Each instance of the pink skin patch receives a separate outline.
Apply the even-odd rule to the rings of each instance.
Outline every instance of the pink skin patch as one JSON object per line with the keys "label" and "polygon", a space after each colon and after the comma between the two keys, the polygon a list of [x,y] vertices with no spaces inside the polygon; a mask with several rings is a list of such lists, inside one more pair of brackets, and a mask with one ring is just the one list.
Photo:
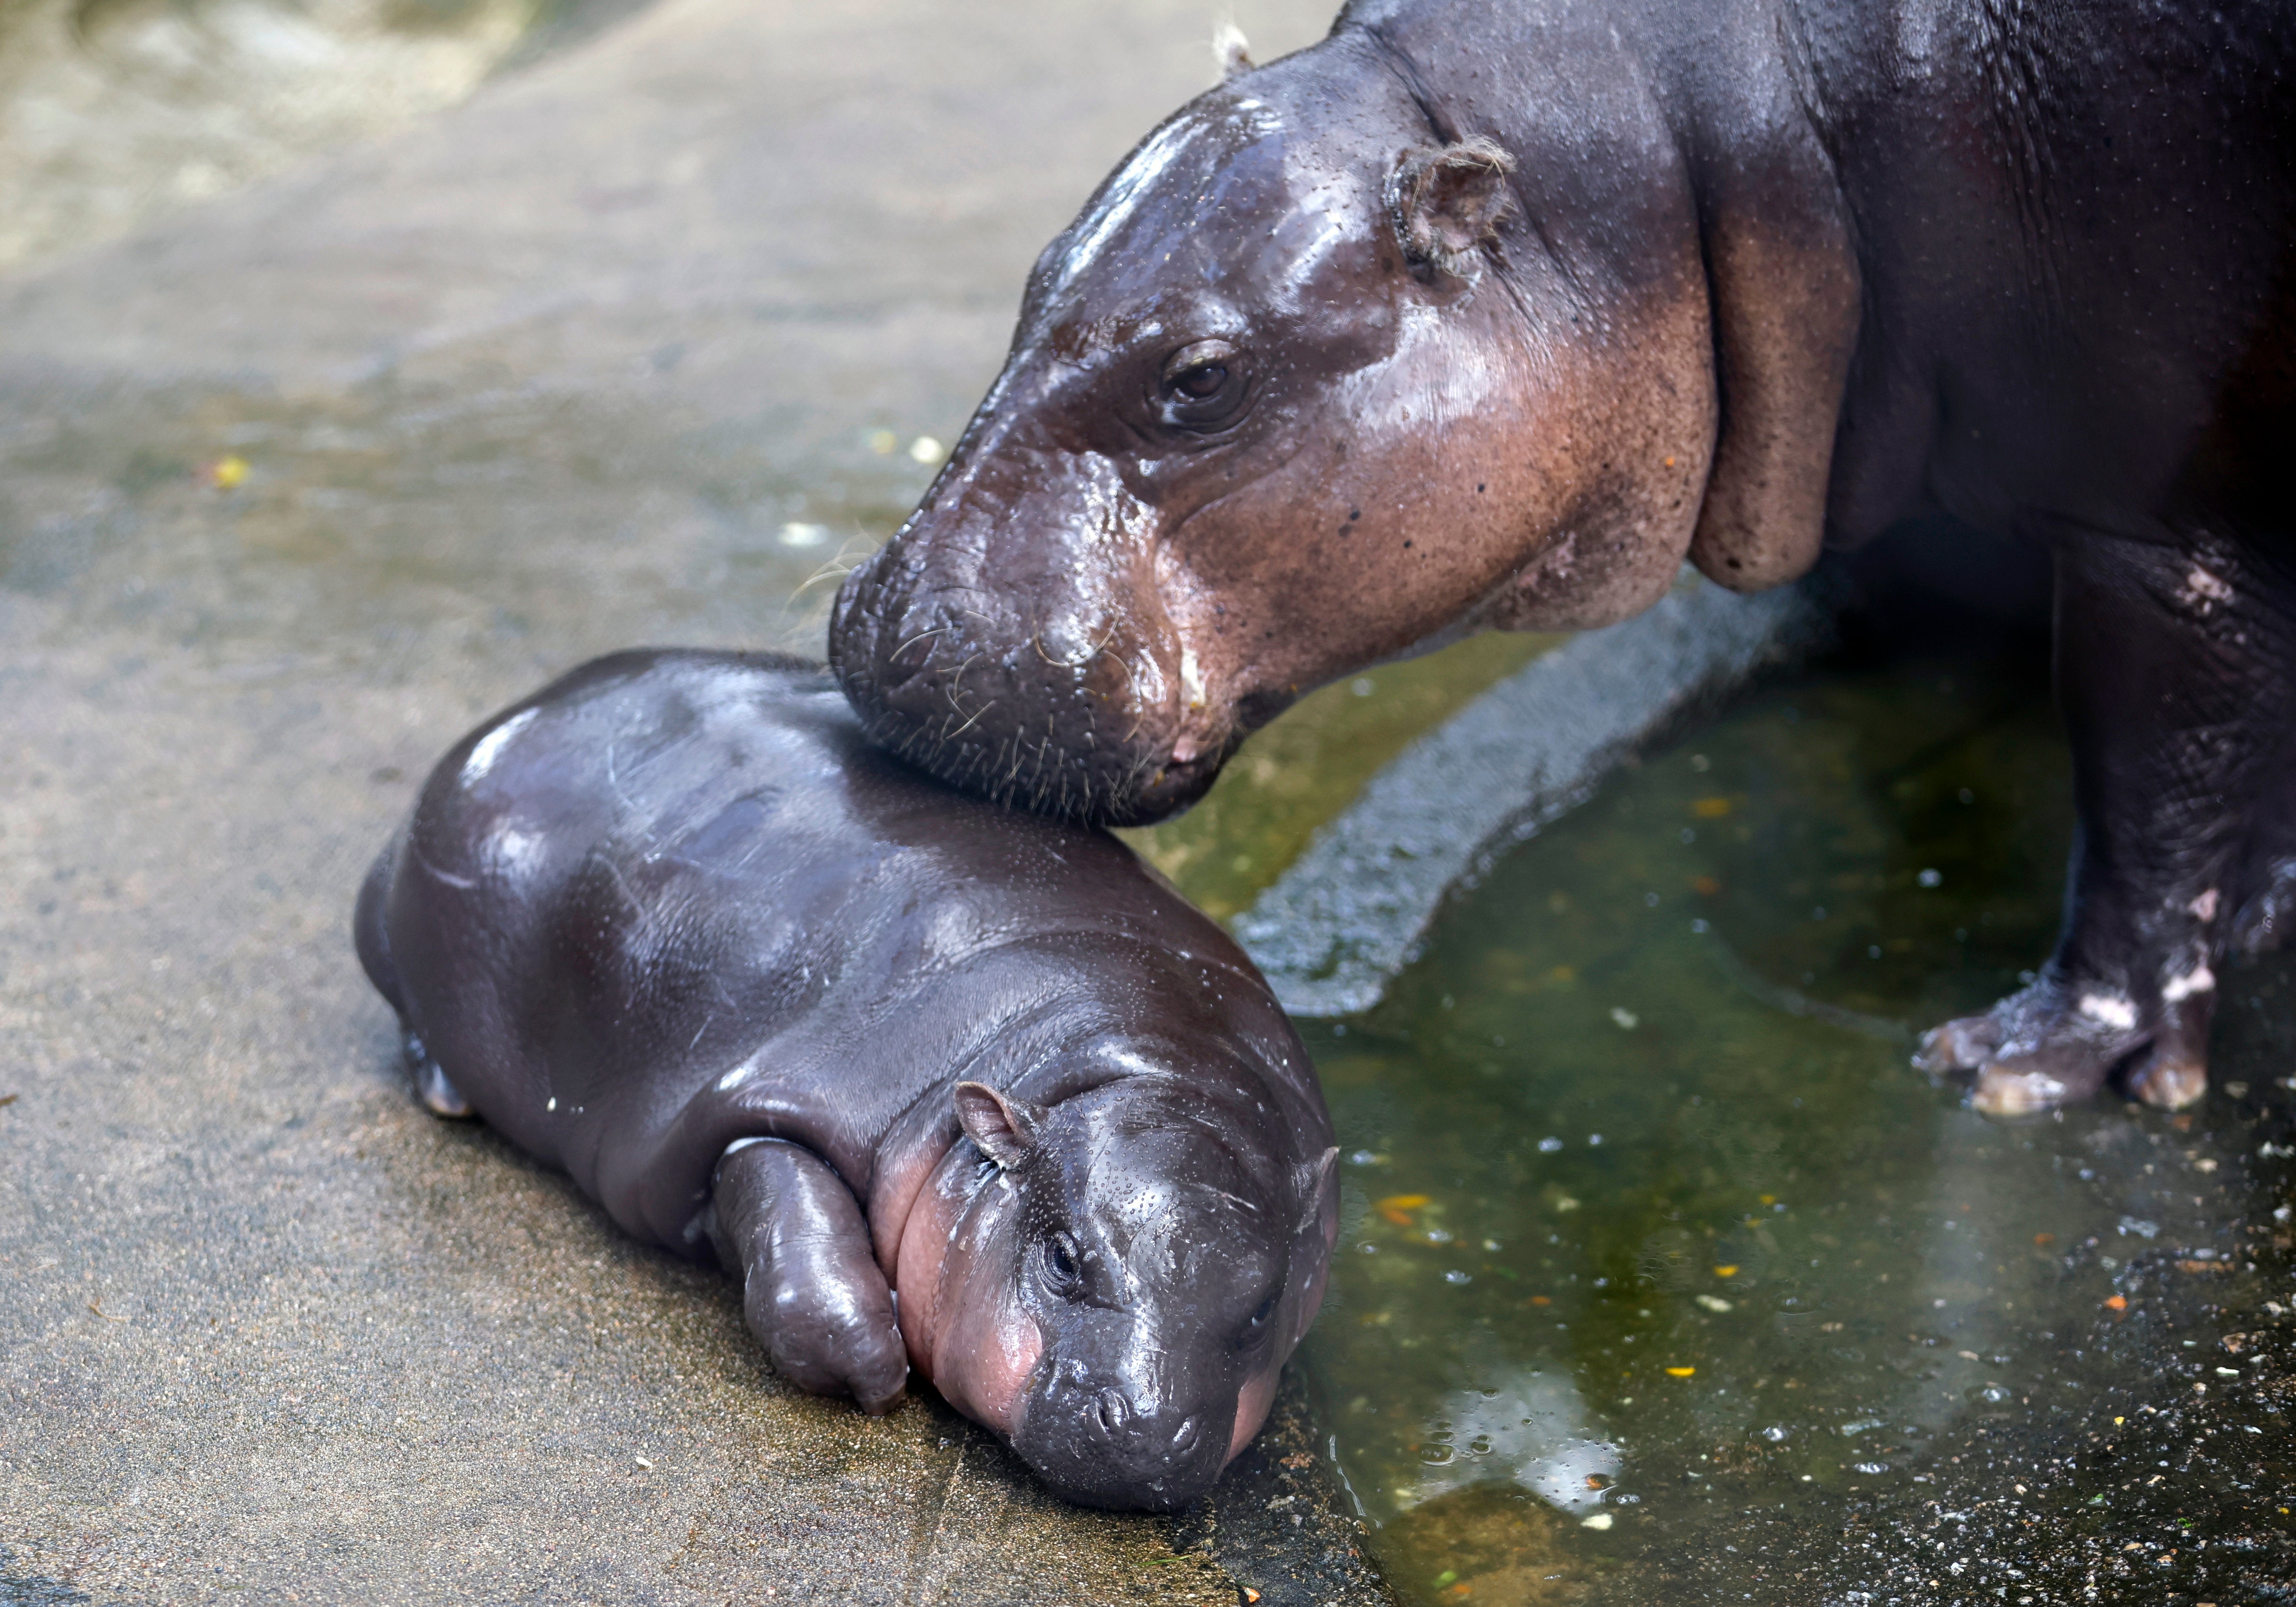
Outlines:
{"label": "pink skin patch", "polygon": [[899,1320],[911,1362],[956,1409],[1009,1439],[1018,1431],[1021,1397],[1044,1347],[1037,1324],[1020,1308],[1010,1269],[1015,1261],[1007,1241],[1015,1226],[1017,1196],[1000,1176],[970,1190],[975,1173],[968,1152],[960,1147],[950,1150],[920,1191],[902,1228],[896,1264]]}
{"label": "pink skin patch", "polygon": [[1239,1391],[1234,1431],[1222,1464],[1233,1460],[1258,1434],[1271,1409],[1281,1365],[1280,1360],[1265,1373],[1250,1377]]}

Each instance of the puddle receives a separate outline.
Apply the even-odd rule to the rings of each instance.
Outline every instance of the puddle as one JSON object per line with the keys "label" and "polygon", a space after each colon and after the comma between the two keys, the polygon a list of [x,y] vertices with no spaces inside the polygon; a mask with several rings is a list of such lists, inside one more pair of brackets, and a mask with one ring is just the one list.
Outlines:
{"label": "puddle", "polygon": [[[2289,1194],[2288,1162],[2254,1156],[2296,1105],[2289,968],[2246,966],[2229,987],[2216,1095],[2193,1117],[2175,1119],[2107,1100],[2023,1127],[1987,1123],[1907,1068],[1912,1029],[1997,997],[2049,947],[2071,819],[2065,752],[2038,686],[1980,664],[1833,673],[1759,695],[1516,851],[1438,923],[1423,959],[1366,1017],[1308,1029],[1341,1132],[1347,1203],[1333,1296],[1308,1343],[1339,1460],[1399,1587],[1414,1601],[1813,1601],[1882,1579],[1840,1536],[1874,1511],[1931,1529],[1973,1501],[2022,1500],[2014,1523],[2063,1537],[2128,1514],[2123,1464],[2002,1487],[1994,1456],[2107,1450],[2123,1420],[2202,1382],[2237,1391],[2249,1376],[2206,1316],[2296,1297],[2270,1211]],[[2228,1406],[2229,1459],[2174,1473],[2178,1497],[2208,1491],[2211,1522],[2285,1527],[2295,1472],[2284,1396]],[[1968,1576],[1909,1540],[1911,1587],[2079,1600],[2080,1577]]]}

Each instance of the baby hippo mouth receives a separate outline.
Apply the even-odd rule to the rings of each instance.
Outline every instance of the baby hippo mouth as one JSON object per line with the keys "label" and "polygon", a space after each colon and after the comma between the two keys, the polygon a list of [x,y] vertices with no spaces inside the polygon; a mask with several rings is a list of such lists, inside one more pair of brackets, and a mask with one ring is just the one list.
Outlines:
{"label": "baby hippo mouth", "polygon": [[1230,1437],[1233,1399],[1219,1423],[1197,1402],[1175,1402],[1156,1409],[1144,1406],[1139,1395],[1117,1386],[1060,1382],[1034,1392],[1026,1403],[1013,1443],[1016,1451],[1058,1495],[1079,1505],[1122,1510],[1175,1511],[1210,1489],[1222,1468]]}

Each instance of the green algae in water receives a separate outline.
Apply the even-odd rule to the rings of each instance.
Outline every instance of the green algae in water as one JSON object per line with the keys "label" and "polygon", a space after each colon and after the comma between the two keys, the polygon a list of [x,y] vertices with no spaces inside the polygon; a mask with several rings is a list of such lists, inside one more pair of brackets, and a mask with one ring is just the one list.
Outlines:
{"label": "green algae in water", "polygon": [[2056,926],[2071,811],[2065,750],[2039,691],[1935,666],[1841,676],[1768,693],[1613,784],[1591,806],[1515,851],[1439,922],[1423,957],[1367,1017],[1308,1032],[1341,1133],[1345,1208],[1332,1297],[1308,1344],[1341,1464],[1399,1587],[1420,1602],[1703,1600],[1683,1579],[1726,1573],[1729,1600],[1809,1601],[1808,1578],[1764,1595],[1758,1554],[1787,1531],[1835,1534],[1852,1508],[1889,1494],[1946,1492],[1959,1476],[1939,1448],[1994,1425],[2041,1427],[2144,1373],[2081,1336],[2112,1327],[2115,1270],[2154,1242],[2206,1243],[2234,1209],[2213,1183],[2215,1136],[2105,1099],[2034,1127],[1988,1124],[1908,1069],[1915,1029],[1998,997],[2047,952]]}
{"label": "green algae in water", "polygon": [[1242,912],[1292,864],[1319,826],[1341,811],[1369,779],[1414,740],[1482,692],[1558,643],[1552,635],[1492,633],[1475,636],[1424,657],[1379,666],[1316,691],[1250,740],[1228,765],[1204,799],[1176,820],[1119,834],[1203,909],[1224,921]]}

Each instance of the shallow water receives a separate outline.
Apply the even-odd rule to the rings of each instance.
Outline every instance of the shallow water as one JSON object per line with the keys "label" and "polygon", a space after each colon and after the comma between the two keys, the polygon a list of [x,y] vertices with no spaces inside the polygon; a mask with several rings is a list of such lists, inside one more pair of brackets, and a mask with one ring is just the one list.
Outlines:
{"label": "shallow water", "polygon": [[[2289,1183],[2285,1161],[2251,1168],[2260,1112],[2296,1103],[2285,1046],[2246,1042],[2291,1013],[2279,971],[2251,967],[2231,980],[2217,1092],[2194,1117],[2168,1118],[2107,1099],[2028,1127],[1990,1124],[1908,1069],[1913,1029],[1998,996],[2049,947],[2071,818],[2064,751],[2038,686],[1984,664],[1931,664],[1827,675],[1766,693],[1611,784],[1598,801],[1515,851],[1440,922],[1423,958],[1368,1016],[1308,1029],[1341,1133],[1346,1204],[1333,1296],[1308,1343],[1341,1463],[1401,1589],[1414,1601],[1812,1600],[1811,1588],[1858,1587],[1856,1565],[1799,1569],[1781,1530],[1829,1532],[1893,1501],[1928,1525],[1970,1499],[1972,1432],[2035,1448],[2185,1387],[2169,1370],[2208,1351],[2205,1380],[2242,1387],[2217,1330],[2157,1332],[2170,1302],[2144,1293],[2145,1267],[2229,1308],[2294,1294],[2285,1257],[2248,1259]],[[2213,1481],[2218,1520],[2287,1525],[2292,1450],[2285,1397],[2235,1413],[2234,1458]],[[2062,1529],[2120,1498],[2107,1468],[2053,1483],[2016,1521]],[[1940,1561],[1936,1590],[2076,1600],[2065,1578],[1966,1576]]]}

